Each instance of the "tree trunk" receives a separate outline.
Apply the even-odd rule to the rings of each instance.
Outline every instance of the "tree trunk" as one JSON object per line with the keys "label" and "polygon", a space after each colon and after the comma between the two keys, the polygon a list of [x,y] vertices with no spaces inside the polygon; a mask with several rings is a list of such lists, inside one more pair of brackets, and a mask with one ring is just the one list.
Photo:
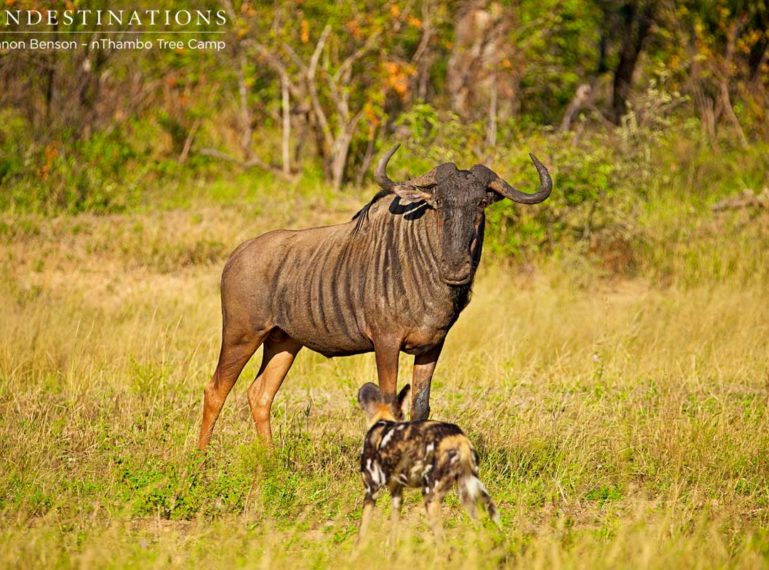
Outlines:
{"label": "tree trunk", "polygon": [[612,104],[612,120],[618,125],[627,110],[627,100],[631,91],[633,74],[645,41],[649,33],[654,14],[654,5],[651,3],[643,5],[635,2],[628,2],[621,7],[622,19],[620,31],[622,38],[620,59],[614,73]]}
{"label": "tree trunk", "polygon": [[757,40],[751,48],[748,56],[749,78],[752,82],[757,83],[761,75],[762,66],[766,63],[768,55],[769,45],[769,17],[765,10],[756,12],[755,18],[752,28],[763,32],[763,37]]}
{"label": "tree trunk", "polygon": [[496,77],[497,78],[496,72],[492,72],[489,99],[489,117],[487,133],[487,144],[491,147],[495,147],[497,138],[497,101],[498,93]]}
{"label": "tree trunk", "polygon": [[350,145],[358,124],[363,114],[359,113],[340,129],[335,139],[331,152],[331,162],[330,167],[332,183],[334,190],[339,190],[345,180],[344,178],[348,157]]}
{"label": "tree trunk", "polygon": [[591,85],[587,83],[583,83],[578,86],[574,97],[567,108],[561,121],[560,130],[563,132],[570,130],[572,123],[582,109],[589,104],[592,94],[592,89]]}
{"label": "tree trunk", "polygon": [[347,161],[347,157],[352,136],[352,133],[345,129],[338,137],[335,142],[332,154],[331,164],[332,184],[334,190],[339,190],[344,182],[344,174]]}
{"label": "tree trunk", "polygon": [[491,99],[496,97],[495,114],[497,120],[506,118],[514,114],[516,94],[518,90],[519,73],[514,69],[502,71],[501,62],[505,60],[515,60],[516,46],[506,38],[516,22],[514,9],[486,0],[466,0],[461,6],[455,25],[455,38],[447,69],[447,86],[451,100],[452,110],[462,118],[480,119],[492,105]]}
{"label": "tree trunk", "polygon": [[291,170],[290,167],[290,135],[291,129],[290,110],[289,87],[288,77],[281,75],[282,99],[282,169],[285,175],[290,175]]}

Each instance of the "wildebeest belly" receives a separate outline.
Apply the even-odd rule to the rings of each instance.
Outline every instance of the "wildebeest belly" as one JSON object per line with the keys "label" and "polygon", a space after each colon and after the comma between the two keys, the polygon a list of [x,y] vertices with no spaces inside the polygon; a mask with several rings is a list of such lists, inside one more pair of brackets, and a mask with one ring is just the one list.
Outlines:
{"label": "wildebeest belly", "polygon": [[305,346],[328,357],[356,354],[370,351],[374,348],[371,340],[361,329],[352,309],[342,307],[333,303],[324,303],[316,299],[309,298],[306,291],[298,296],[277,302],[274,319],[275,325]]}
{"label": "wildebeest belly", "polygon": [[371,340],[362,336],[355,338],[343,333],[331,333],[313,334],[290,324],[285,326],[280,327],[292,337],[308,348],[328,357],[346,356],[364,353],[373,351],[374,347]]}
{"label": "wildebeest belly", "polygon": [[295,248],[286,252],[286,260],[279,269],[279,273],[274,280],[275,285],[272,297],[272,309],[274,324],[305,346],[327,356],[340,356],[372,351],[373,345],[367,333],[363,316],[363,301],[355,273],[351,273],[337,244],[320,241],[314,248]]}
{"label": "wildebeest belly", "polygon": [[420,354],[442,343],[453,320],[449,314],[431,314],[427,308],[418,315],[403,312],[399,306],[386,307],[349,304],[349,299],[320,299],[305,289],[293,298],[276,299],[274,317],[275,325],[305,346],[328,357],[358,354],[374,350],[373,340],[378,334],[400,338],[402,350],[410,354]]}

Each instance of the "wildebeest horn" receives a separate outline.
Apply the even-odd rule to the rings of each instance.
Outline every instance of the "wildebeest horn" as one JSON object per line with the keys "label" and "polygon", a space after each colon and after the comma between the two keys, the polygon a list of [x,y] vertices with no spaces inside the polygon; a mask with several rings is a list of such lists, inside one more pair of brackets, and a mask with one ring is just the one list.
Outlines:
{"label": "wildebeest horn", "polygon": [[482,165],[477,165],[472,168],[473,174],[478,178],[485,181],[488,187],[506,198],[519,203],[528,204],[536,204],[542,202],[550,195],[552,188],[552,180],[546,167],[531,153],[530,157],[538,172],[540,183],[538,191],[532,194],[528,194],[520,191],[509,184],[490,169]]}
{"label": "wildebeest horn", "polygon": [[389,161],[401,145],[397,143],[393,148],[384,155],[380,160],[375,171],[375,180],[379,185],[383,189],[391,192],[395,192],[397,186],[404,187],[426,188],[437,184],[439,176],[449,169],[455,172],[456,166],[452,163],[447,163],[440,165],[424,175],[398,184],[387,176],[386,169]]}
{"label": "wildebeest horn", "polygon": [[396,183],[387,176],[386,170],[388,162],[398,149],[401,144],[397,144],[379,160],[375,173],[375,180],[382,189],[392,192],[396,185]]}

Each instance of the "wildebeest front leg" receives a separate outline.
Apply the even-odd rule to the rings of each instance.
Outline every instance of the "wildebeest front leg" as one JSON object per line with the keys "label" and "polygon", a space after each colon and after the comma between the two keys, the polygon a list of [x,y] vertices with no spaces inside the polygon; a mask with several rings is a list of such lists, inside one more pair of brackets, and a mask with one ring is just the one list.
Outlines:
{"label": "wildebeest front leg", "polygon": [[428,352],[416,356],[414,362],[412,385],[411,416],[411,421],[428,419],[430,411],[429,401],[430,397],[431,380],[443,346],[443,342]]}
{"label": "wildebeest front leg", "polygon": [[400,349],[400,340],[392,338],[379,339],[374,341],[374,345],[379,387],[383,397],[386,402],[390,402],[394,401],[396,397]]}

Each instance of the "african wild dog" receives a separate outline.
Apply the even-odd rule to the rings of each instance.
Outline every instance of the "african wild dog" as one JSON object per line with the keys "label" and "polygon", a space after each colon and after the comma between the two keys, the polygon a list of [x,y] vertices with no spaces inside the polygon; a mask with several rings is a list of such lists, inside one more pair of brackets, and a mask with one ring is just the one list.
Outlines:
{"label": "african wild dog", "polygon": [[448,423],[426,420],[403,422],[403,404],[410,390],[409,384],[400,391],[395,402],[388,402],[374,383],[367,383],[359,389],[358,400],[366,414],[368,431],[365,437],[361,458],[361,470],[365,491],[364,506],[358,540],[364,537],[374,509],[376,500],[382,488],[387,487],[392,497],[392,530],[396,530],[401,508],[403,487],[422,488],[425,507],[436,539],[440,540],[442,532],[440,517],[441,503],[444,496],[456,483],[460,499],[470,515],[474,518],[476,502],[481,501],[492,521],[499,525],[499,517],[492,499],[478,476],[477,455],[469,440],[458,426]]}

